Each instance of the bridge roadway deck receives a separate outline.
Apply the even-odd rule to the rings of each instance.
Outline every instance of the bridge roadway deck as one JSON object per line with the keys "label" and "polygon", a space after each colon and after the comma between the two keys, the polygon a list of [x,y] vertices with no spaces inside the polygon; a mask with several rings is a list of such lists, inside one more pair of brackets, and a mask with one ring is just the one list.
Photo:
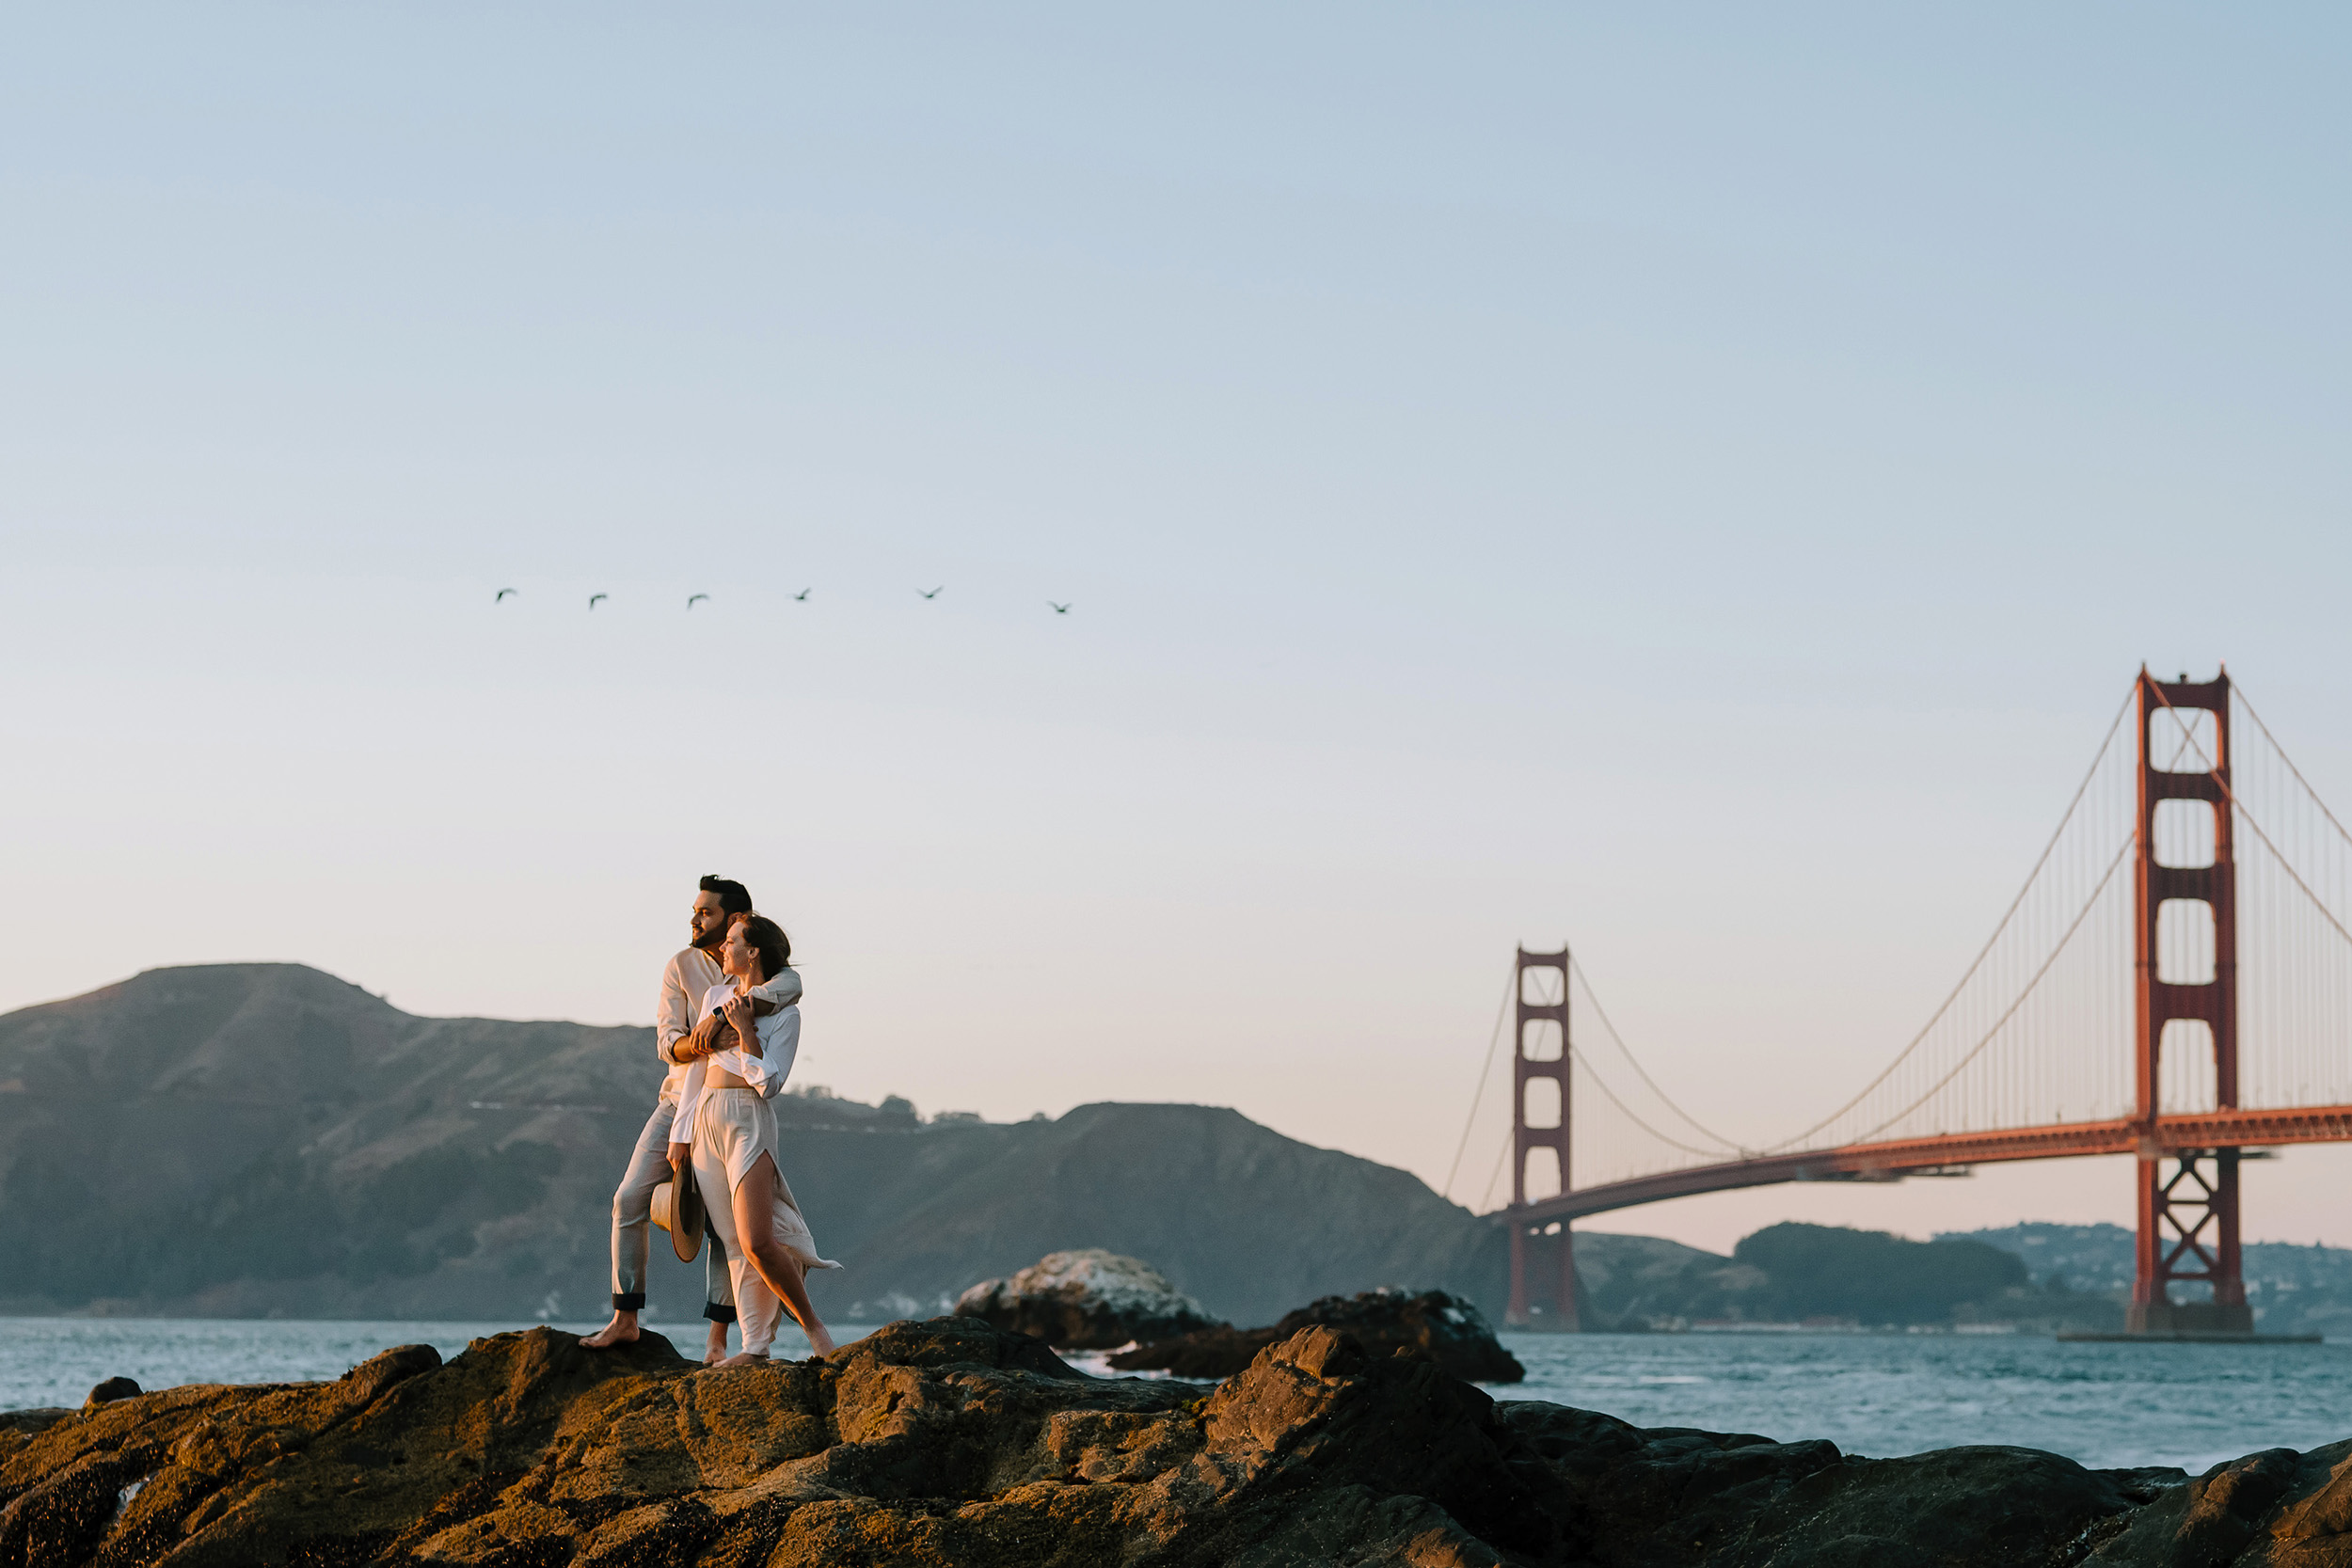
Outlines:
{"label": "bridge roadway deck", "polygon": [[1942,1167],[2013,1161],[2151,1152],[2169,1156],[2191,1149],[2352,1141],[2352,1104],[2286,1110],[2227,1110],[2160,1117],[2152,1125],[2130,1119],[2052,1125],[1996,1132],[1948,1134],[1918,1139],[1858,1144],[1697,1166],[1581,1189],[1496,1213],[1497,1220],[1534,1223],[1574,1219],[1680,1196],[1803,1180],[1898,1180],[1907,1175]]}

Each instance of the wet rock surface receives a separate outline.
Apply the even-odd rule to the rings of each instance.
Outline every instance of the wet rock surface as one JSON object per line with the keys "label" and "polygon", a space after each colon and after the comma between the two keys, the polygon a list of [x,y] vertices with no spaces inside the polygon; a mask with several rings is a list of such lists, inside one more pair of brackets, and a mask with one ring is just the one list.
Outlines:
{"label": "wet rock surface", "polygon": [[1290,1313],[1270,1328],[1242,1330],[1221,1325],[1111,1356],[1109,1365],[1120,1370],[1162,1370],[1185,1379],[1220,1379],[1239,1373],[1260,1351],[1310,1326],[1324,1325],[1347,1334],[1376,1354],[1407,1354],[1427,1358],[1455,1377],[1477,1382],[1518,1382],[1524,1378],[1523,1367],[1504,1349],[1477,1307],[1465,1298],[1439,1291],[1414,1292],[1387,1288],[1352,1296],[1327,1296]]}
{"label": "wet rock surface", "polygon": [[657,1337],[598,1354],[547,1328],[482,1339],[445,1366],[424,1346],[389,1350],[333,1384],[183,1387],[0,1421],[0,1566],[479,1564],[484,1568],[865,1565],[1405,1568],[2075,1568],[2076,1564],[2196,1568],[2352,1564],[2352,1446],[2250,1455],[2189,1482],[2178,1471],[2093,1471],[2033,1449],[1967,1447],[1888,1461],[1842,1455],[1832,1444],[1631,1426],[1606,1416],[1536,1402],[1498,1402],[1424,1357],[1383,1355],[1327,1323],[1269,1344],[1224,1386],[1079,1376],[1039,1341],[964,1317],[895,1324],[822,1360],[706,1373]]}
{"label": "wet rock surface", "polygon": [[1067,1349],[1104,1349],[1179,1337],[1198,1330],[1226,1327],[1144,1261],[1097,1248],[1055,1252],[1007,1278],[987,1280],[962,1292],[955,1312]]}

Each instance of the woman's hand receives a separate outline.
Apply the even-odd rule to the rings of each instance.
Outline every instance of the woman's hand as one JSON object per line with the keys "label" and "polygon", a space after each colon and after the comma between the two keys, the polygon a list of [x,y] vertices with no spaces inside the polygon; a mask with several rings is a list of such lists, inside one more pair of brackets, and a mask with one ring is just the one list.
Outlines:
{"label": "woman's hand", "polygon": [[757,1057],[763,1055],[756,1031],[754,1000],[747,994],[739,993],[724,1004],[721,1010],[747,1054]]}

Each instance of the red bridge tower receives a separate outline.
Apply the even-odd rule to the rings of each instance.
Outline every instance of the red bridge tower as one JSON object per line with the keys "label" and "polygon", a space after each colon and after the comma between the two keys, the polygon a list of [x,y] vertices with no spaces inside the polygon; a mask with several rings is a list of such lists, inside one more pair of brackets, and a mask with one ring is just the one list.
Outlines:
{"label": "red bridge tower", "polygon": [[[1515,1010],[1513,1171],[1510,1228],[1510,1291],[1506,1326],[1572,1332],[1580,1328],[1570,1222],[1566,1217],[1549,1222],[1528,1221],[1517,1212],[1528,1203],[1526,1177],[1530,1154],[1548,1148],[1556,1157],[1561,1193],[1570,1190],[1570,1101],[1568,1000],[1569,953],[1565,945],[1560,952],[1542,954],[1518,949],[1514,987]],[[1530,1085],[1546,1080],[1556,1085],[1557,1120],[1545,1124],[1530,1124]],[[1557,1002],[1530,1002],[1526,989],[1530,972],[1555,971],[1558,976]],[[1549,1302],[1540,1306],[1531,1301],[1530,1283],[1539,1275],[1556,1281]],[[1539,1027],[1532,1037],[1531,1025],[1557,1023],[1556,1040]]]}
{"label": "red bridge tower", "polygon": [[[2238,1148],[2181,1149],[2168,1177],[2153,1133],[2161,1099],[2161,1065],[2169,1025],[2176,1050],[2208,1047],[2213,1053],[2217,1109],[2238,1106],[2235,887],[2230,778],[2230,689],[2226,671],[2209,683],[2159,683],[2142,669],[2138,679],[2139,756],[2135,875],[2136,1114],[2139,1132],[2136,1280],[2126,1325],[2132,1333],[2250,1333],[2253,1324],[2241,1273]],[[2167,903],[2204,904],[2210,915],[2215,970],[2203,982],[2166,981],[2159,959],[2159,917]],[[2199,800],[2213,810],[2213,861],[2203,866],[2167,866],[2156,858],[2153,832],[2157,805],[2166,800]],[[2173,1282],[2210,1283],[2211,1303],[2171,1301]],[[2150,727],[2168,708],[2155,745],[2181,764],[2179,771],[2155,766]],[[2175,747],[2184,726],[2195,729],[2199,712],[2211,715],[2211,735]]]}

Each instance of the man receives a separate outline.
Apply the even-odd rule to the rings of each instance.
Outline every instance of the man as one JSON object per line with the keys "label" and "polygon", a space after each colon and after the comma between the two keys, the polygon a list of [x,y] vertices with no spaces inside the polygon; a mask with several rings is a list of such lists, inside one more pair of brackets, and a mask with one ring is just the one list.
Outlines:
{"label": "man", "polygon": [[[753,910],[751,895],[740,882],[707,875],[701,878],[690,915],[691,945],[672,958],[664,969],[657,1023],[657,1052],[668,1069],[653,1112],[642,1131],[613,1201],[612,1244],[613,1318],[601,1331],[580,1341],[595,1350],[637,1340],[639,1313],[644,1306],[652,1195],[663,1180],[691,1180],[691,1141],[671,1142],[674,1133],[683,1139],[688,1130],[674,1125],[691,1051],[679,1049],[692,1033],[701,999],[724,977],[714,955],[725,941],[730,915]],[[706,1257],[707,1338],[705,1363],[713,1364],[726,1356],[727,1326],[737,1317],[727,1259],[714,1234]],[[798,973],[786,967],[749,993],[757,1002],[780,1008],[797,1004],[803,990]]]}

